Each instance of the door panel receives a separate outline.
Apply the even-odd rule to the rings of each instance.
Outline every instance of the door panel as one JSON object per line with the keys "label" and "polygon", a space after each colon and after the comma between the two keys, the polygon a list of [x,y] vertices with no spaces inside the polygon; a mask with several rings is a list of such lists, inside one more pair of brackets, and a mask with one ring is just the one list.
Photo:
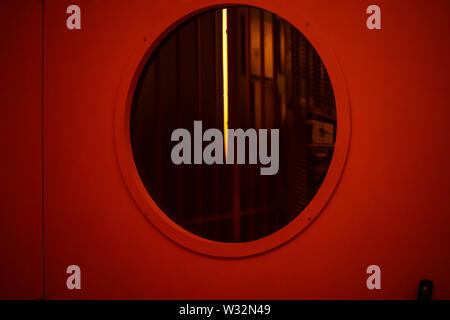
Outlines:
{"label": "door panel", "polygon": [[[334,89],[347,90],[351,106],[351,139],[347,162],[338,186],[316,221],[301,234],[278,248],[258,255],[240,259],[214,258],[189,250],[169,239],[145,218],[127,186],[118,162],[115,135],[116,112],[126,101],[127,91],[132,85],[133,74],[150,47],[175,22],[194,11],[219,2],[215,1],[78,1],[82,14],[82,30],[68,30],[65,25],[67,1],[48,0],[45,9],[45,87],[44,168],[46,297],[51,298],[135,298],[218,299],[222,298],[275,299],[353,298],[364,299],[415,299],[418,282],[427,277],[435,282],[435,298],[450,298],[450,280],[447,273],[450,268],[449,242],[450,206],[447,199],[450,178],[447,166],[450,154],[448,126],[450,93],[446,68],[442,67],[449,51],[446,26],[448,5],[446,1],[408,1],[408,11],[398,2],[382,2],[383,28],[380,32],[367,30],[365,26],[366,1],[326,2],[300,1],[247,1],[276,13],[293,24],[309,39],[320,55],[325,47],[334,52],[346,80],[346,86]],[[366,290],[366,267],[377,263],[382,269],[382,290]],[[67,290],[65,269],[72,264],[80,265],[82,272],[82,290]]]}

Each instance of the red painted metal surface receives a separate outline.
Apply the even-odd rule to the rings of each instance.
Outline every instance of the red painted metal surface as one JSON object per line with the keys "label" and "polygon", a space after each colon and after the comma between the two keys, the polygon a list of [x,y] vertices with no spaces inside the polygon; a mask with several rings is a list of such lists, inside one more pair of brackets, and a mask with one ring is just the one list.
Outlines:
{"label": "red painted metal surface", "polygon": [[[450,91],[448,79],[448,1],[414,1],[406,3],[382,1],[382,31],[370,31],[365,27],[367,1],[284,1],[266,0],[241,2],[272,11],[296,26],[313,44],[327,67],[336,62],[342,72],[345,87],[329,72],[336,95],[348,96],[351,115],[351,132],[346,163],[334,192],[315,221],[303,232],[275,249],[245,258],[224,258],[207,256],[185,248],[164,235],[177,234],[170,228],[162,232],[146,220],[126,181],[133,178],[121,169],[117,148],[117,106],[131,87],[130,66],[137,66],[148,49],[172,24],[195,11],[222,2],[200,0],[180,1],[76,1],[82,10],[82,30],[70,32],[65,26],[67,1],[51,0],[45,2],[44,53],[44,150],[45,292],[46,298],[137,298],[218,299],[222,298],[281,299],[415,299],[419,280],[432,279],[436,287],[432,298],[450,298],[450,231],[450,204],[447,200],[450,181],[448,166],[450,156],[448,124]],[[2,253],[12,263],[1,262],[2,270],[18,270],[3,291],[7,295],[38,296],[41,289],[40,220],[40,74],[28,71],[40,66],[23,57],[16,65],[30,91],[9,92],[2,104],[2,125],[17,135],[13,138],[2,135],[2,143],[10,143],[12,149],[2,147],[3,156],[12,150],[14,156],[2,157],[2,171],[19,174],[6,180],[29,187],[26,193],[14,192],[2,180],[2,206],[34,206],[21,209],[17,215],[2,215],[2,235],[18,245],[2,245]],[[80,265],[82,272],[82,290],[67,290],[65,269],[72,264]],[[382,290],[368,290],[366,269],[371,263],[381,266]],[[17,10],[7,21],[16,25],[28,11]],[[11,110],[4,107],[18,99],[24,107]],[[10,35],[18,49],[28,50],[18,37]],[[23,127],[8,119],[29,119],[30,123]],[[40,55],[39,41],[33,37],[35,55]],[[29,279],[18,286],[18,279]],[[17,159],[27,159],[27,166]]]}

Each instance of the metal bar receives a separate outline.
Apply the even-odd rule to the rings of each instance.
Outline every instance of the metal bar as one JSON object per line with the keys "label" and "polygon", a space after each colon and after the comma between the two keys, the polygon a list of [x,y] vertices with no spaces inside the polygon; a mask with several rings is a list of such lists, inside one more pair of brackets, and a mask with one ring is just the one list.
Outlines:
{"label": "metal bar", "polygon": [[[260,12],[260,39],[261,45],[260,43],[261,49],[261,76],[262,80],[261,87],[261,126],[266,128],[267,124],[265,120],[266,118],[266,100],[265,102],[266,94],[265,95],[266,87],[265,66],[265,62],[266,56],[265,58],[264,41],[265,31],[264,25],[265,23],[264,12],[262,9]],[[265,235],[267,228],[268,223],[266,215],[263,220],[261,228]],[[262,191],[263,195],[263,201],[267,201],[268,186],[264,186]]]}
{"label": "metal bar", "polygon": [[[219,20],[218,12],[216,12],[214,20],[214,32],[213,34],[214,38],[213,47],[213,51],[215,59],[215,66],[214,73],[215,71],[216,97],[216,127],[220,127],[221,119],[221,112],[220,85],[219,77],[220,73],[218,69],[220,68],[219,63],[219,54],[220,50],[218,41],[219,37],[217,37],[219,30],[218,25],[219,27],[218,18]],[[219,166],[216,166],[215,173],[215,217],[219,217],[221,212],[220,211],[220,199],[221,194],[220,175],[220,171]],[[215,237],[217,240],[220,236],[220,227],[218,223],[216,223],[214,233],[215,233]]]}
{"label": "metal bar", "polygon": [[[181,219],[184,217],[183,202],[184,204],[183,197],[183,171],[182,166],[178,166],[177,171],[177,180],[178,185],[177,192],[177,206],[178,215]],[[181,93],[180,88],[181,88],[180,79],[180,38],[179,33],[176,33],[176,105],[179,106],[181,101],[180,97]],[[179,111],[177,114],[177,127],[181,127],[182,118],[183,114]]]}
{"label": "metal bar", "polygon": [[[196,73],[197,89],[196,93],[197,111],[197,118],[201,119],[201,112],[202,108],[201,103],[201,96],[200,61],[200,34],[199,19],[198,16],[195,20],[195,40],[196,48],[195,46],[196,54],[196,66],[197,68]],[[196,191],[196,195],[195,210],[194,217],[202,217],[202,196],[203,190],[202,175],[201,166],[195,166]],[[202,229],[202,226],[199,227]]]}
{"label": "metal bar", "polygon": [[[252,106],[253,97],[249,96],[252,94],[251,87],[251,78],[250,74],[251,70],[250,42],[250,25],[251,21],[250,8],[248,8],[246,12],[246,25],[247,23],[246,33],[245,38],[246,36],[246,48],[245,52],[246,56],[246,71],[247,95],[248,93],[247,100],[248,108],[250,115],[253,119],[252,118],[253,126],[255,123],[253,105]],[[249,184],[249,195],[250,199],[249,204],[249,208],[254,208],[255,204],[255,181],[254,174],[255,170],[249,170],[250,175]],[[253,216],[251,216],[249,226],[249,233],[250,239],[255,239],[255,220]]]}
{"label": "metal bar", "polygon": [[[224,114],[224,133],[225,155],[227,148],[227,136],[226,131],[228,128],[229,123],[228,104],[229,99],[228,88],[229,88],[228,81],[228,35],[236,34],[235,30],[228,29],[228,21],[232,21],[236,19],[236,11],[231,11],[235,14],[229,14],[228,9],[222,9],[222,24],[223,66]],[[232,169],[233,173],[233,238],[235,242],[240,242],[240,177],[239,166],[234,162]],[[236,90],[234,90],[232,100],[235,104],[237,99]],[[235,89],[237,80],[235,77],[234,87]],[[236,120],[236,111],[233,119]],[[236,77],[235,72],[232,76]]]}

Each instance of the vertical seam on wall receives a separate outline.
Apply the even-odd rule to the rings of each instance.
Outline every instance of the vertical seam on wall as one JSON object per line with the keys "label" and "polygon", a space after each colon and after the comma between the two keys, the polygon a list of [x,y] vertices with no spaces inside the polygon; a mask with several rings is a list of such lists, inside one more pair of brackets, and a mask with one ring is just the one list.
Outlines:
{"label": "vertical seam on wall", "polygon": [[41,191],[42,197],[41,202],[42,208],[42,299],[45,299],[46,295],[46,290],[45,283],[46,285],[45,270],[45,229],[44,206],[44,118],[44,60],[45,62],[44,53],[44,29],[45,7],[45,0],[42,0],[42,19],[41,23],[42,27],[41,32],[41,52],[42,56],[41,65],[41,101],[42,105],[41,122],[42,127],[41,130],[41,147],[42,145],[41,164],[42,168],[41,169],[42,173],[41,180]]}

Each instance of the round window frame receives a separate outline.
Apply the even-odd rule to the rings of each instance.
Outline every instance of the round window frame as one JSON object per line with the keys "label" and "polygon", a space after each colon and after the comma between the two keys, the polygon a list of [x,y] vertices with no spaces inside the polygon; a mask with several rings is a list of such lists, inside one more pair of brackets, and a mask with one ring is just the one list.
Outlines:
{"label": "round window frame", "polygon": [[[236,6],[253,6],[246,4],[238,4],[228,5],[224,4],[204,8],[200,8],[181,18],[159,35],[150,45],[146,38],[142,38],[142,42],[138,42],[124,66],[125,70],[117,91],[114,122],[114,142],[116,154],[123,180],[130,194],[139,210],[152,225],[170,240],[187,249],[204,255],[225,258],[240,258],[260,254],[276,248],[295,238],[310,226],[323,210],[336,189],[344,169],[348,153],[351,133],[351,122],[350,103],[346,81],[335,54],[315,27],[306,19],[300,18],[294,23],[287,21],[304,35],[315,49],[323,62],[329,75],[336,103],[337,125],[335,146],[331,162],[324,180],[315,195],[307,206],[287,225],[275,232],[265,237],[248,242],[232,243],[219,242],[203,238],[188,231],[169,218],[159,207],[149,194],[142,182],[135,164],[131,148],[130,129],[130,118],[132,103],[137,83],[144,67],[153,52],[165,37],[183,22],[202,12],[214,9]],[[255,7],[265,10],[265,8]]]}

